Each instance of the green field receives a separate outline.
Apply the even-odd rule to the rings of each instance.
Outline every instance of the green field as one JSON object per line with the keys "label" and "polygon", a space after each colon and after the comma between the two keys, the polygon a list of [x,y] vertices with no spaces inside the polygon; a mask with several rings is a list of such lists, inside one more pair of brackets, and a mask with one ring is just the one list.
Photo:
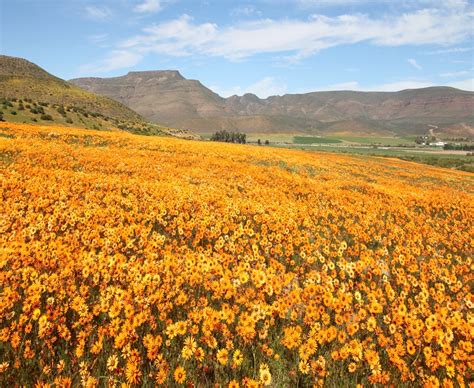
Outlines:
{"label": "green field", "polygon": [[342,140],[336,139],[334,138],[322,137],[300,136],[294,136],[293,139],[293,143],[296,144],[331,144],[342,143]]}
{"label": "green field", "polygon": [[[447,168],[452,168],[470,172],[474,172],[474,156],[470,156],[457,154],[453,154],[439,150],[439,152],[419,152],[410,149],[404,150],[398,150],[374,148],[350,147],[320,146],[316,147],[308,146],[302,146],[297,148],[299,149],[313,151],[318,151],[342,153],[357,155],[362,155],[384,157],[392,157],[404,160],[427,164]],[[296,147],[290,147],[293,149]]]}
{"label": "green field", "polygon": [[[247,133],[247,142],[256,143],[259,138],[263,144],[267,140],[271,143],[283,143],[301,145],[310,144],[335,144],[346,143],[366,145],[380,145],[393,146],[404,145],[414,145],[415,136],[399,137],[363,136],[314,136],[297,133],[274,133],[270,134],[262,133]],[[211,139],[212,133],[204,133],[199,135],[204,139],[207,140]]]}
{"label": "green field", "polygon": [[402,145],[413,145],[414,143],[415,137],[389,137],[367,136],[363,137],[353,136],[335,136],[332,138],[341,140],[345,142],[363,144],[375,144],[391,146]]}

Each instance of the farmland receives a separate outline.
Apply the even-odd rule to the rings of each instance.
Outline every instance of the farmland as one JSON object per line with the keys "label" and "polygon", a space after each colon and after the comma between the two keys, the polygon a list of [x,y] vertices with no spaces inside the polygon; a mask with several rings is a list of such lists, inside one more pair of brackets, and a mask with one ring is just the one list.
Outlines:
{"label": "farmland", "polygon": [[121,384],[177,386],[345,386],[349,385],[464,386],[472,381],[473,299],[472,295],[474,187],[473,174],[393,159],[266,147],[205,142],[52,126],[0,122],[0,385],[117,386]]}

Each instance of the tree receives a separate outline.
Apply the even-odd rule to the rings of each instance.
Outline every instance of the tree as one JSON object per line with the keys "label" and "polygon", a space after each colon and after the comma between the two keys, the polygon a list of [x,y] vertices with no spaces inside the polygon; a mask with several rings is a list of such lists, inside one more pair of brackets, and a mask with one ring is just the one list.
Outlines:
{"label": "tree", "polygon": [[265,145],[269,145],[270,144],[269,140],[265,140]]}
{"label": "tree", "polygon": [[258,139],[257,142],[258,145],[261,145],[261,139]]}
{"label": "tree", "polygon": [[228,132],[225,130],[221,130],[223,131],[218,131],[213,134],[210,139],[212,141],[220,141],[234,143],[245,144],[246,142],[246,134],[242,133],[234,132]]}

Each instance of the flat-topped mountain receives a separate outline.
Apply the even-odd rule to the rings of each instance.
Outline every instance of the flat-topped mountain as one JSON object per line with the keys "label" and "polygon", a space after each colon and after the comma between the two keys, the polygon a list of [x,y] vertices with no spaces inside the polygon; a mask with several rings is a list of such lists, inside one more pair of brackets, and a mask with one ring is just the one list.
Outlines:
{"label": "flat-topped mountain", "polygon": [[184,130],[165,127],[151,123],[140,115],[122,103],[108,97],[90,92],[55,76],[33,63],[25,59],[0,55],[0,120],[27,123],[35,122],[43,125],[54,124],[95,129],[110,129],[119,128],[126,131],[142,134],[164,134],[195,139],[196,135]]}
{"label": "flat-topped mountain", "polygon": [[203,133],[223,129],[250,132],[286,132],[372,134],[418,134],[426,132],[428,128],[438,127],[439,133],[474,136],[474,93],[448,87],[434,87],[387,92],[334,91],[274,96],[262,99],[252,94],[223,98],[197,81],[184,78],[178,71],[155,71],[131,72],[124,76],[109,78],[81,78],[70,81],[87,90],[110,97],[130,107],[152,121],[161,122],[178,127],[191,129]]}
{"label": "flat-topped mountain", "polygon": [[141,72],[129,72],[126,76],[107,78],[84,78],[72,80],[71,82],[89,91],[110,97],[132,108],[151,121],[169,124],[192,118],[199,117],[219,116],[225,109],[225,100],[204,86],[198,81],[185,79],[178,71],[143,71]]}

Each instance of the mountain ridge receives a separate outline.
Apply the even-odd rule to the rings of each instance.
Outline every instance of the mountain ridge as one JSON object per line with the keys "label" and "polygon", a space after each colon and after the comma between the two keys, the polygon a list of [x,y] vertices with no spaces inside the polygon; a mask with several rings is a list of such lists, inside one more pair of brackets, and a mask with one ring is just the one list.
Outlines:
{"label": "mountain ridge", "polygon": [[261,98],[252,93],[224,98],[203,85],[200,81],[187,79],[177,70],[152,70],[148,71],[131,72],[122,76],[107,78],[94,77],[74,79],[70,81],[87,90],[113,98],[130,107],[152,121],[160,121],[173,126],[190,129],[202,133],[225,129],[247,132],[296,132],[318,134],[349,132],[352,122],[356,134],[423,134],[430,124],[437,126],[441,133],[474,136],[474,93],[445,86],[439,86],[417,89],[407,89],[396,92],[358,91],[345,90],[337,91],[318,91],[306,93],[278,95]]}
{"label": "mountain ridge", "polygon": [[183,130],[161,126],[158,122],[153,125],[138,113],[120,102],[105,96],[92,93],[53,75],[34,63],[22,58],[0,55],[0,113],[0,120],[28,123],[33,122],[40,123],[44,125],[56,124],[94,129],[105,129],[110,130],[119,129],[139,134],[152,135],[168,135],[189,138],[198,138],[195,134]]}
{"label": "mountain ridge", "polygon": [[0,55],[0,96],[8,99],[12,98],[19,99],[30,99],[53,104],[73,104],[94,113],[99,113],[119,119],[137,121],[142,121],[143,119],[139,114],[128,107],[108,97],[100,95],[93,95],[89,92],[81,88],[51,74],[34,63],[22,58]]}

